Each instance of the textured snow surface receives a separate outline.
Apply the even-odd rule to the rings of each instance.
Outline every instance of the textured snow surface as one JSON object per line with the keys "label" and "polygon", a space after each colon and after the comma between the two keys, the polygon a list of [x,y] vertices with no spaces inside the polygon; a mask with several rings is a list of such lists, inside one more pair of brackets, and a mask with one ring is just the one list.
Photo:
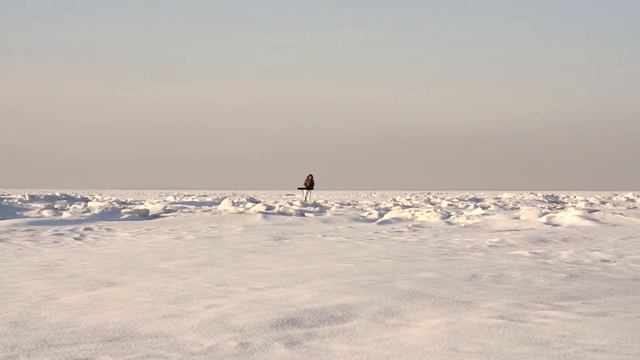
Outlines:
{"label": "textured snow surface", "polygon": [[640,222],[640,193],[482,193],[314,192],[312,203],[301,203],[299,193],[269,192],[212,192],[192,193],[169,191],[50,193],[33,191],[0,193],[0,359],[130,358],[179,359],[536,359],[640,359]]}
{"label": "textured snow surface", "polygon": [[467,193],[320,193],[321,200],[305,203],[300,201],[296,194],[270,192],[258,193],[175,193],[165,195],[146,192],[122,194],[112,192],[84,194],[59,193],[0,193],[0,219],[27,218],[68,218],[92,220],[150,220],[172,213],[209,213],[262,214],[268,216],[348,216],[357,221],[385,224],[404,222],[440,222],[452,225],[472,224],[488,219],[494,220],[494,215],[504,215],[521,221],[536,221],[555,226],[609,224],[625,222],[628,216],[636,217],[640,194],[636,193],[619,194],[607,193],[582,194],[526,193],[479,194]]}

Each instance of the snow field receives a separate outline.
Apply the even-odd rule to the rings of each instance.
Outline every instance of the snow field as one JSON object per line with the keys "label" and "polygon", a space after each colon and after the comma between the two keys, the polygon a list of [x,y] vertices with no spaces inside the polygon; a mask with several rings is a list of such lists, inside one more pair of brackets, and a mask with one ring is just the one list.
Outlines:
{"label": "snow field", "polygon": [[212,192],[194,193],[147,191],[66,193],[22,192],[0,194],[0,292],[0,358],[15,359],[122,358],[185,359],[427,359],[637,359],[640,353],[636,332],[640,325],[640,226],[637,193],[377,193],[315,192],[312,204],[301,203],[298,196],[275,192]]}

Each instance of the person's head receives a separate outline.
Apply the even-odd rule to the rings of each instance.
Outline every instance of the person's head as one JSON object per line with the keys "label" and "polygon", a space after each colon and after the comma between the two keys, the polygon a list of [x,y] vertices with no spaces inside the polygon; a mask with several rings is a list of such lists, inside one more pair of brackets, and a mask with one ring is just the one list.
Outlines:
{"label": "person's head", "polygon": [[311,178],[312,180],[313,176],[312,173],[311,175],[310,173],[307,177],[307,178]]}

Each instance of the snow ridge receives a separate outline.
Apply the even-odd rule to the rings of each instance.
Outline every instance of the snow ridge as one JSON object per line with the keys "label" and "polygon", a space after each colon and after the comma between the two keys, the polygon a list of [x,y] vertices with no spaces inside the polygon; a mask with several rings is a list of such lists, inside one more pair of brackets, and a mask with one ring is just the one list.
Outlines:
{"label": "snow ridge", "polygon": [[438,223],[450,225],[470,225],[487,220],[504,220],[537,222],[551,226],[592,226],[639,220],[640,216],[638,209],[640,193],[508,193],[411,193],[373,192],[352,197],[347,193],[318,193],[320,200],[309,202],[298,201],[294,194],[262,193],[251,194],[230,192],[209,194],[175,193],[163,197],[153,196],[139,196],[148,194],[135,194],[133,198],[125,198],[111,195],[55,192],[57,193],[0,193],[0,219],[33,218],[63,218],[105,220],[151,220],[177,213],[250,214],[266,216],[314,217],[319,216],[347,216],[355,221],[372,223],[380,225],[408,222]]}

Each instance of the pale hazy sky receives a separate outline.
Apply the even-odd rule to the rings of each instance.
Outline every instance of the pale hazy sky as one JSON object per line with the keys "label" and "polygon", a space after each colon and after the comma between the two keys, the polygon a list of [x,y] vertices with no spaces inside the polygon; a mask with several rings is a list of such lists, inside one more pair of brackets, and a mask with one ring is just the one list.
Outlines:
{"label": "pale hazy sky", "polygon": [[136,188],[291,189],[301,184],[306,173],[314,172],[320,189],[640,189],[640,1],[565,0],[497,1],[130,1],[53,1],[0,0],[0,187],[41,188]]}

